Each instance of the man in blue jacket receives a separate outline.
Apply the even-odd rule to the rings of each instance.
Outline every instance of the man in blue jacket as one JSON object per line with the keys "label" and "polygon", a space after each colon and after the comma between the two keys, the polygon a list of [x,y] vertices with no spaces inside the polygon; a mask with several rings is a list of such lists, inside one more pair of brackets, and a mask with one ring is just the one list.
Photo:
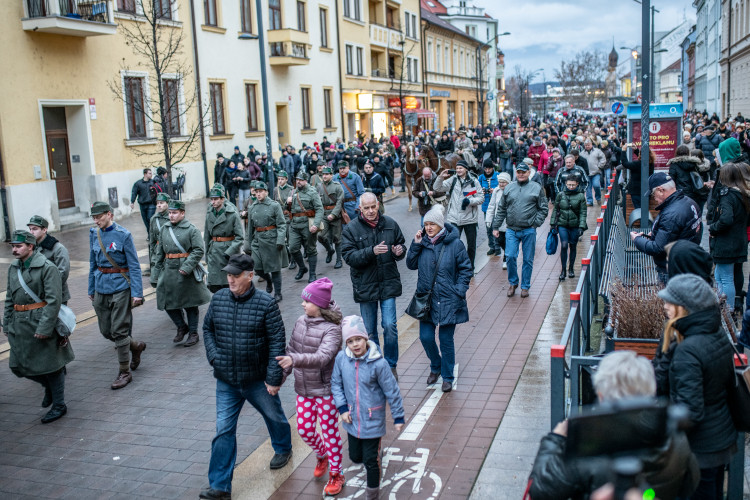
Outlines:
{"label": "man in blue jacket", "polygon": [[365,191],[361,177],[350,172],[350,164],[346,161],[341,161],[337,164],[339,175],[334,177],[335,181],[340,183],[344,191],[344,209],[351,220],[354,220],[357,216],[357,210],[359,206],[359,198]]}
{"label": "man in blue jacket", "polygon": [[[498,180],[494,165],[491,159],[488,159],[483,162],[483,168],[484,172],[477,178],[484,192],[484,200],[481,208],[486,217],[486,215],[489,203],[493,192],[498,186]],[[500,251],[497,240],[492,233],[491,225],[486,229],[487,233],[489,250],[488,249],[487,255],[494,255]]]}

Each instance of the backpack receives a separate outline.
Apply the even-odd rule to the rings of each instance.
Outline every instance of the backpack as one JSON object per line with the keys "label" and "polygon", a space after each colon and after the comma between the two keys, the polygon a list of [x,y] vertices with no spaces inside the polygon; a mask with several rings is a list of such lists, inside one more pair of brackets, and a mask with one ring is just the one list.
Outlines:
{"label": "backpack", "polygon": [[149,188],[149,193],[151,201],[151,203],[156,203],[156,201],[158,194],[162,193],[163,189],[161,184],[157,182],[153,182]]}

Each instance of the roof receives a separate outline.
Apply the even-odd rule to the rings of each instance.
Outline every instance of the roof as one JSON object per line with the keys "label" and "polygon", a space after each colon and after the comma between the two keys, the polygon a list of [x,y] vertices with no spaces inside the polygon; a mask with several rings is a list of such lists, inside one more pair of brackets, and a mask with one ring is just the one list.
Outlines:
{"label": "roof", "polygon": [[681,59],[678,59],[663,70],[659,73],[663,73],[673,71],[679,71],[681,68]]}
{"label": "roof", "polygon": [[437,0],[420,0],[421,8],[433,13],[438,14],[446,14],[447,10],[445,6]]}
{"label": "roof", "polygon": [[[441,18],[436,14],[422,7],[421,12],[422,20],[437,27],[450,31],[480,45],[482,42],[470,36],[465,32],[454,26]],[[434,0],[422,0],[425,1],[436,1]]]}

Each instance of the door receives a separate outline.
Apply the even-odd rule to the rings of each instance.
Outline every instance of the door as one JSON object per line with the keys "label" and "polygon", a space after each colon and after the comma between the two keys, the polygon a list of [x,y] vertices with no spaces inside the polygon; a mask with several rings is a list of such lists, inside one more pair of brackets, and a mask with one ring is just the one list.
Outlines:
{"label": "door", "polygon": [[290,143],[289,130],[289,124],[287,106],[285,105],[276,105],[276,112],[278,135],[279,144],[284,145]]}
{"label": "door", "polygon": [[69,208],[75,206],[74,194],[67,135],[67,131],[46,131],[46,139],[48,156],[51,174],[56,183],[59,208]]}

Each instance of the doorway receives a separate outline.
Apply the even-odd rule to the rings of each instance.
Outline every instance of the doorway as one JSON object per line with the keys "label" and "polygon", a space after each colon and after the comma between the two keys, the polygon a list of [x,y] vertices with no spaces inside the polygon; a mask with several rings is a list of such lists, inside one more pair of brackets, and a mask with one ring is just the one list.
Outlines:
{"label": "doorway", "polygon": [[278,104],[276,106],[276,118],[278,134],[278,138],[279,144],[283,146],[288,143],[290,143],[289,129],[288,110],[286,104],[282,105]]}
{"label": "doorway", "polygon": [[75,201],[69,144],[65,110],[65,107],[44,107],[43,111],[45,134],[50,174],[55,181],[59,208],[70,208],[75,206]]}

